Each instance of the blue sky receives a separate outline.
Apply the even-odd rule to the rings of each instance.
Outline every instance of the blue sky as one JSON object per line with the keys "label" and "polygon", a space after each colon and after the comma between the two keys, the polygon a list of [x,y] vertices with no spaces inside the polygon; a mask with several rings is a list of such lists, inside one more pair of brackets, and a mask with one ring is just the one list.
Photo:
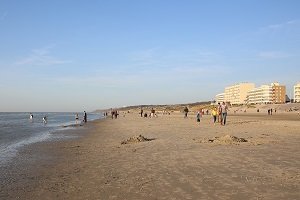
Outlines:
{"label": "blue sky", "polygon": [[281,0],[207,1],[145,0],[73,1],[69,0],[33,1],[0,0],[0,92],[1,98],[0,111],[80,111],[141,104],[163,104],[182,103],[211,100],[227,86],[240,82],[253,82],[258,86],[276,81],[286,85],[289,96],[292,91],[292,86],[300,80],[300,0]]}

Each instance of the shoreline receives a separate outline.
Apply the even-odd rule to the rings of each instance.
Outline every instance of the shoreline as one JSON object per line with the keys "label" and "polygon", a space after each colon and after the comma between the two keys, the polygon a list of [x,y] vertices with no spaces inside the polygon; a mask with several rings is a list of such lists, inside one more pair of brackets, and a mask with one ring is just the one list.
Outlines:
{"label": "shoreline", "polygon": [[[281,115],[273,120],[266,117],[249,116],[229,114],[227,127],[211,124],[211,116],[205,114],[199,125],[195,121],[195,116],[191,114],[187,120],[180,114],[174,114],[151,119],[140,118],[137,113],[131,113],[114,121],[110,118],[92,121],[81,129],[66,130],[66,134],[84,136],[69,140],[44,142],[35,144],[22,150],[19,157],[24,165],[0,170],[6,170],[5,176],[1,176],[1,191],[0,196],[4,199],[135,199],[278,199],[296,199],[300,197],[299,189],[300,179],[300,154],[298,144],[300,140],[299,131],[299,124],[294,121],[280,119],[290,116]],[[251,142],[243,144],[211,144],[198,142],[203,139],[222,136],[227,134],[245,138]],[[141,135],[155,140],[145,142],[122,145],[121,142],[136,135]]]}
{"label": "shoreline", "polygon": [[[2,138],[0,145],[0,166],[9,164],[10,160],[14,160],[19,150],[29,145],[45,141],[62,140],[70,138],[70,136],[64,134],[65,131],[71,129],[76,129],[81,127],[85,124],[81,121],[73,119],[73,115],[63,112],[54,114],[49,116],[49,120],[47,124],[45,124],[38,120],[44,115],[40,113],[34,113],[36,118],[32,120],[27,119],[27,113],[19,112],[14,115],[10,115],[5,119],[1,121],[1,124],[4,128],[3,133],[1,130],[0,138]],[[93,114],[91,117],[91,121],[102,119],[102,115],[98,114]]]}

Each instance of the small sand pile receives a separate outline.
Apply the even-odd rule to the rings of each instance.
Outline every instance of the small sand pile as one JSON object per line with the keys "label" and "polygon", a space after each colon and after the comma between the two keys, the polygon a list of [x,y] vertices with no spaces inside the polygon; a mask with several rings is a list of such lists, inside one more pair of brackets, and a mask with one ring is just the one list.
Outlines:
{"label": "small sand pile", "polygon": [[136,143],[150,141],[154,139],[150,139],[143,137],[145,136],[140,135],[139,136],[135,136],[121,142],[121,144],[127,144]]}
{"label": "small sand pile", "polygon": [[219,137],[215,137],[212,139],[206,139],[199,141],[202,143],[210,143],[227,144],[235,144],[244,142],[248,142],[247,140],[243,138],[239,138],[235,136],[227,135]]}

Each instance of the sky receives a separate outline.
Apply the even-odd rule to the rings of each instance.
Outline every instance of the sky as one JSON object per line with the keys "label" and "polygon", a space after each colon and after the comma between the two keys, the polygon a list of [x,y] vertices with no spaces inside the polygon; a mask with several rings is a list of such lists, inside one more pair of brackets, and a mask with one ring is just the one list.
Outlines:
{"label": "sky", "polygon": [[22,1],[16,0],[0,0],[0,112],[75,111],[92,110],[143,104],[173,104],[213,100],[216,94],[223,92],[225,87],[242,82],[253,82],[257,87],[263,84],[269,84],[276,81],[287,86],[287,95],[291,95],[293,85],[300,81],[300,1],[296,0],[184,0],[89,0],[53,0],[49,1],[31,0]]}

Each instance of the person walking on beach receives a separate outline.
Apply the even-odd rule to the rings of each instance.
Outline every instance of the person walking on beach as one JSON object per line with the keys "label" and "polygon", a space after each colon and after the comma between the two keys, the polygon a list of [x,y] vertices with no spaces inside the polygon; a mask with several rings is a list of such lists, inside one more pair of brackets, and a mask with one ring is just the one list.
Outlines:
{"label": "person walking on beach", "polygon": [[151,116],[153,118],[155,115],[155,111],[153,107],[151,110],[150,118]]}
{"label": "person walking on beach", "polygon": [[220,103],[218,103],[218,109],[217,107],[218,117],[218,121],[222,126],[222,112]]}
{"label": "person walking on beach", "polygon": [[142,118],[143,116],[143,110],[141,106],[140,115]]}
{"label": "person walking on beach", "polygon": [[222,119],[221,124],[225,126],[226,122],[228,108],[226,104],[225,103],[224,101],[221,106]]}
{"label": "person walking on beach", "polygon": [[200,120],[201,116],[200,111],[198,111],[196,117],[197,122],[198,122],[202,121]]}
{"label": "person walking on beach", "polygon": [[32,123],[33,121],[33,115],[34,114],[30,113],[30,117],[29,118]]}
{"label": "person walking on beach", "polygon": [[215,125],[217,117],[218,112],[216,107],[214,107],[211,112],[211,114],[213,117],[213,121],[214,125]]}
{"label": "person walking on beach", "polygon": [[84,113],[84,120],[83,118],[84,123],[87,123],[87,114],[85,110]]}
{"label": "person walking on beach", "polygon": [[189,111],[187,107],[185,107],[184,110],[184,118],[187,118],[188,114]]}
{"label": "person walking on beach", "polygon": [[79,120],[79,116],[77,112],[75,115],[75,123],[78,124]]}
{"label": "person walking on beach", "polygon": [[118,116],[119,115],[117,110],[116,111],[115,109],[114,114],[116,120]]}
{"label": "person walking on beach", "polygon": [[115,113],[115,111],[113,110],[111,110],[111,115],[112,119],[114,119]]}
{"label": "person walking on beach", "polygon": [[43,123],[46,124],[47,124],[47,116],[44,116],[43,119]]}

